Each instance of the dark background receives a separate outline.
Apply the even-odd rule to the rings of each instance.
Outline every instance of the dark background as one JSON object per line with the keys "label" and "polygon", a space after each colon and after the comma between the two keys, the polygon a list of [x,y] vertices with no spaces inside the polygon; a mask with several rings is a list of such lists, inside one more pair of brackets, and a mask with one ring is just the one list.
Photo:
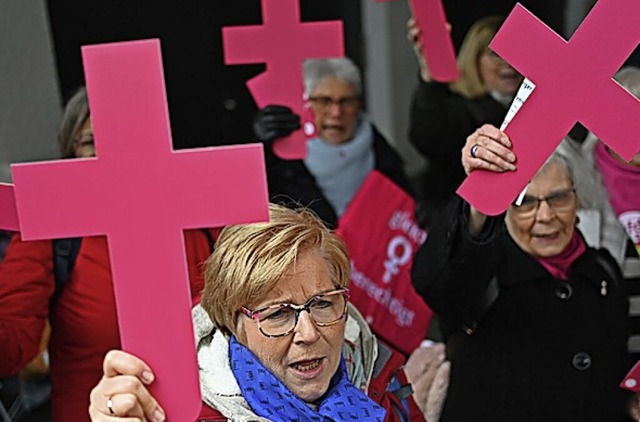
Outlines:
{"label": "dark background", "polygon": [[[171,1],[143,0],[71,0],[59,1],[49,0],[48,5],[62,96],[67,99],[84,80],[80,51],[80,45],[152,38],[159,38],[161,42],[174,145],[176,149],[242,143],[253,139],[250,120],[258,109],[244,83],[264,70],[264,65],[225,66],[223,62],[221,28],[227,26],[261,24],[260,0],[193,0]],[[359,2],[354,0],[302,0],[301,5],[302,21],[344,19],[347,55],[361,65],[361,31]]]}
{"label": "dark background", "polygon": [[[243,143],[253,139],[251,121],[258,109],[244,83],[264,70],[264,65],[225,66],[223,62],[221,28],[227,26],[261,24],[260,0],[196,0],[168,1],[146,0],[47,0],[61,94],[66,100],[84,81],[80,51],[80,45],[153,38],[161,40],[174,145],[177,149]],[[302,21],[330,20],[339,19],[344,21],[346,54],[364,69],[362,24],[361,19],[360,0],[300,0]],[[489,14],[507,15],[516,4],[516,0],[443,0],[448,19],[451,23],[454,43],[458,49],[465,33],[475,20]],[[558,33],[563,33],[565,0],[521,0],[521,3]],[[630,62],[638,64],[638,50]]]}

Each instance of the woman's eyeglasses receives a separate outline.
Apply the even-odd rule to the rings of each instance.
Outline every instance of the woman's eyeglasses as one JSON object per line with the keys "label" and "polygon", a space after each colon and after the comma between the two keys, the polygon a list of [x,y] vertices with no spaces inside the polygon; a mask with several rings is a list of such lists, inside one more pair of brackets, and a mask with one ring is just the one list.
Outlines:
{"label": "woman's eyeglasses", "polygon": [[545,197],[537,197],[528,195],[524,195],[519,205],[515,203],[513,205],[513,210],[514,210],[521,214],[532,214],[538,210],[542,202],[546,202],[551,209],[555,211],[564,211],[569,209],[575,205],[576,192],[575,188],[570,188],[550,193],[552,194]]}
{"label": "woman's eyeglasses", "polygon": [[347,313],[347,304],[350,294],[348,289],[340,289],[314,296],[304,304],[298,305],[287,303],[279,304],[270,306],[256,310],[250,310],[244,307],[240,307],[240,311],[246,316],[258,324],[259,331],[267,337],[279,337],[288,335],[294,330],[302,311],[307,311],[314,322],[317,326],[322,327],[333,325],[345,317]]}
{"label": "woman's eyeglasses", "polygon": [[325,111],[330,109],[334,105],[338,106],[341,109],[347,111],[352,111],[356,109],[359,103],[359,98],[354,96],[348,97],[342,97],[338,99],[334,100],[333,98],[325,96],[319,96],[317,97],[311,97],[307,100],[319,111]]}

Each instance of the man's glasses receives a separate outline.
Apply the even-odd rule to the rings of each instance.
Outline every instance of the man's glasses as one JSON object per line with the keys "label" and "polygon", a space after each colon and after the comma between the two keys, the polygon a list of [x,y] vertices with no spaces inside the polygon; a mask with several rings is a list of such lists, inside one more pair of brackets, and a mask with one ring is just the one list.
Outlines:
{"label": "man's glasses", "polygon": [[356,109],[359,104],[359,98],[354,96],[350,97],[342,97],[338,99],[334,100],[333,98],[325,96],[320,96],[316,97],[311,97],[307,100],[319,111],[325,111],[330,109],[333,105],[337,105],[341,109],[347,111],[352,111]]}
{"label": "man's glasses", "polygon": [[543,201],[547,203],[550,208],[555,211],[565,211],[571,208],[575,204],[576,192],[575,188],[570,188],[550,193],[552,194],[545,197],[536,197],[528,195],[524,195],[521,201],[520,205],[513,203],[513,209],[519,213],[524,214],[531,214],[537,211]]}
{"label": "man's glasses", "polygon": [[332,325],[344,318],[347,314],[347,304],[350,294],[348,289],[340,289],[314,296],[302,305],[298,305],[286,303],[274,305],[256,310],[250,310],[244,307],[240,307],[240,311],[246,316],[258,324],[259,331],[267,337],[280,337],[288,335],[294,330],[300,315],[301,311],[307,311],[316,325],[320,327],[324,327]]}

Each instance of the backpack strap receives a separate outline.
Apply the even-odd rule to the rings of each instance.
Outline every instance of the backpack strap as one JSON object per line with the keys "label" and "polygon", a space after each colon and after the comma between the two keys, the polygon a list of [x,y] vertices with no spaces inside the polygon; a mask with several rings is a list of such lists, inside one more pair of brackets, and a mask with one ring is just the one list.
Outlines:
{"label": "backpack strap", "polygon": [[600,267],[604,270],[611,283],[614,284],[614,288],[617,285],[619,280],[618,273],[614,267],[613,263],[607,259],[600,253],[596,253],[595,256],[596,261]]}
{"label": "backpack strap", "polygon": [[205,228],[200,228],[202,229],[199,229],[204,235],[206,237],[209,244],[210,250],[210,254],[211,252],[212,254],[215,249],[215,241],[213,236],[210,230]]}
{"label": "backpack strap", "polygon": [[53,268],[55,284],[54,292],[50,300],[50,317],[54,307],[62,293],[63,288],[70,279],[79,251],[82,242],[82,238],[65,238],[63,239],[55,239],[52,241],[53,255]]}

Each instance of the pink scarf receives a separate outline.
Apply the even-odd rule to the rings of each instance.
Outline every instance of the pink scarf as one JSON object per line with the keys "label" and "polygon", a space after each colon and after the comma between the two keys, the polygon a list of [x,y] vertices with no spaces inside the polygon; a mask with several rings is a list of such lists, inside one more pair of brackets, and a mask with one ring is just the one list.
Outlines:
{"label": "pink scarf", "polygon": [[538,262],[557,279],[568,280],[569,278],[571,266],[573,265],[574,261],[586,251],[586,245],[582,237],[575,230],[572,237],[572,238],[567,246],[559,255],[551,257],[536,257]]}
{"label": "pink scarf", "polygon": [[640,167],[636,167],[622,163],[610,155],[603,144],[599,143],[594,150],[595,164],[602,176],[603,184],[608,194],[612,208],[623,225],[639,251],[640,251]]}

